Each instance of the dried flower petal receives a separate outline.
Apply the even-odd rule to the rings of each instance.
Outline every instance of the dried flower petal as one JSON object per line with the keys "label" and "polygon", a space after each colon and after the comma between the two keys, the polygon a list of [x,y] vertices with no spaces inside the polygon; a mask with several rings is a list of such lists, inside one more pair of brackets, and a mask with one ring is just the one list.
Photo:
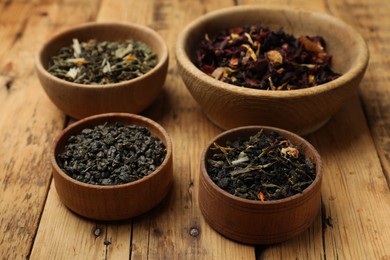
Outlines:
{"label": "dried flower petal", "polygon": [[105,73],[108,73],[112,71],[111,68],[111,66],[109,62],[107,61],[105,66],[104,66],[102,71]]}
{"label": "dried flower petal", "polygon": [[295,158],[298,158],[299,154],[299,152],[297,148],[291,147],[285,147],[287,148],[282,148],[281,151],[281,155],[285,157],[287,155],[291,156]]}
{"label": "dried flower petal", "polygon": [[274,66],[278,64],[282,64],[283,62],[283,58],[281,54],[279,54],[281,53],[275,50],[272,50],[267,52],[267,57],[272,65]]}
{"label": "dried flower petal", "polygon": [[264,195],[260,190],[259,195],[259,197],[262,202],[264,202],[265,201],[264,196]]}
{"label": "dried flower petal", "polygon": [[138,60],[136,59],[138,58],[134,55],[128,55],[124,57],[123,60],[128,61]]}
{"label": "dried flower petal", "polygon": [[299,40],[302,44],[306,50],[317,52],[323,52],[324,50],[324,48],[318,43],[316,43],[310,40],[308,37],[304,36],[300,36],[299,39]]}
{"label": "dried flower petal", "polygon": [[238,66],[240,61],[239,62],[239,58],[238,57],[234,57],[230,59],[229,66],[234,68]]}
{"label": "dried flower petal", "polygon": [[75,58],[71,59],[68,59],[65,61],[79,65],[81,65],[89,63],[88,61],[83,58]]}
{"label": "dried flower petal", "polygon": [[252,38],[249,34],[245,32],[244,34],[247,38],[247,39],[251,45],[254,45]]}
{"label": "dried flower petal", "polygon": [[79,57],[81,53],[81,47],[79,42],[78,39],[73,39],[72,42],[73,40],[73,45],[72,45],[74,52],[74,57]]}
{"label": "dried flower petal", "polygon": [[73,78],[74,79],[76,78],[79,71],[78,68],[70,68],[66,75],[69,77]]}
{"label": "dried flower petal", "polygon": [[251,47],[250,45],[246,44],[242,44],[241,46],[247,49],[247,54],[249,54],[251,58],[255,61],[257,61],[257,57],[255,53]]}
{"label": "dried flower petal", "polygon": [[219,67],[217,68],[212,72],[211,76],[214,77],[214,78],[219,80],[223,78],[223,76],[225,73],[225,68],[223,67]]}
{"label": "dried flower petal", "polygon": [[240,164],[244,162],[246,162],[250,160],[246,153],[244,152],[240,152],[237,159],[231,162],[232,165],[235,165]]}

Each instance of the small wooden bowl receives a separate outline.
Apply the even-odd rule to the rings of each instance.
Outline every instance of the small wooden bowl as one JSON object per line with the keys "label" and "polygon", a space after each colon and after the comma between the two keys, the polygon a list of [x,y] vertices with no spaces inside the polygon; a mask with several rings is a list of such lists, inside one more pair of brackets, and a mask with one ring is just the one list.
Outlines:
{"label": "small wooden bowl", "polygon": [[[172,161],[172,147],[171,140],[166,131],[157,123],[147,118],[137,115],[122,113],[110,113],[89,117],[81,120],[67,127],[57,138],[54,143],[51,153],[51,160],[53,171],[53,175],[56,189],[60,199],[69,209],[82,216],[93,219],[109,221],[127,219],[142,214],[146,212],[158,204],[167,194],[171,187],[173,182]],[[56,155],[62,152],[70,136],[80,133],[83,129],[92,127],[106,123],[112,124],[119,122],[128,125],[134,125],[146,127],[150,130],[151,134],[159,138],[165,144],[167,153],[166,157],[162,164],[151,174],[133,182],[119,185],[106,186],[87,184],[76,180],[67,175],[59,166],[57,163]]]}
{"label": "small wooden bowl", "polygon": [[[118,112],[139,113],[148,107],[158,96],[165,81],[168,65],[168,49],[165,42],[159,34],[148,27],[129,23],[87,23],[64,31],[58,34],[46,42],[39,51],[36,60],[36,70],[42,86],[46,93],[55,105],[65,113],[77,119],[96,114],[112,112]],[[84,42],[93,39],[100,41],[123,41],[131,39],[143,42],[149,46],[158,56],[158,64],[151,70],[142,76],[126,81],[113,84],[99,85],[88,85],[69,82],[58,78],[50,74],[47,70],[51,57],[57,54],[60,48],[71,45],[73,38],[77,38],[80,42]]]}
{"label": "small wooden bowl", "polygon": [[[281,242],[289,239],[299,234],[304,231],[312,224],[319,212],[320,208],[322,173],[322,162],[320,156],[313,146],[301,137],[288,131],[277,128],[257,126],[249,126],[232,129],[219,135],[212,140],[204,151],[201,158],[199,189],[199,207],[205,219],[211,227],[223,235],[231,239],[242,243],[251,244],[268,244]],[[312,158],[316,164],[316,177],[312,184],[301,193],[283,199],[263,202],[240,198],[229,193],[221,189],[211,180],[206,168],[206,162],[213,152],[210,148],[213,147],[214,142],[223,145],[228,140],[234,141],[239,137],[243,139],[248,138],[262,129],[267,133],[275,131],[290,141],[297,146],[302,145],[302,149],[306,158]]]}
{"label": "small wooden bowl", "polygon": [[[302,134],[307,134],[316,130],[322,126],[342,107],[346,100],[355,93],[364,74],[368,63],[369,55],[367,47],[362,37],[354,30],[343,22],[331,16],[325,14],[293,9],[255,5],[244,5],[225,9],[209,13],[197,19],[184,28],[178,37],[176,48],[176,57],[180,73],[185,84],[191,94],[201,107],[209,119],[221,128],[226,129],[248,125],[269,125],[278,127]],[[221,30],[256,23],[276,31],[282,28],[287,32],[297,37],[301,35],[318,35],[323,37],[327,43],[327,52],[333,55],[332,70],[344,74],[334,81],[310,88],[286,91],[277,91],[250,89],[236,86],[217,80],[206,74],[196,67],[196,52],[206,33],[213,35]]]}

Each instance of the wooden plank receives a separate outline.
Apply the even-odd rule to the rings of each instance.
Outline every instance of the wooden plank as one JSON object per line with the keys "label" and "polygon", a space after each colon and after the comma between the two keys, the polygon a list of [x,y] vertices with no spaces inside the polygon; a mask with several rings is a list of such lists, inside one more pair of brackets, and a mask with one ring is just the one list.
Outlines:
{"label": "wooden plank", "polygon": [[[390,157],[390,114],[389,110],[390,84],[387,69],[390,59],[384,54],[389,50],[388,43],[390,32],[390,18],[386,15],[390,10],[390,3],[386,1],[373,1],[367,2],[358,0],[353,2],[345,1],[331,1],[329,7],[332,13],[345,21],[357,30],[366,39],[370,52],[370,61],[368,69],[360,87],[360,92],[376,148],[381,163],[379,165],[377,155],[368,153],[375,148],[369,141],[353,148],[361,153],[356,156],[356,162],[350,165],[356,165],[356,171],[346,172],[348,174],[345,181],[351,180],[355,185],[348,190],[352,194],[356,194],[350,202],[352,204],[349,216],[345,216],[341,219],[345,232],[343,239],[339,241],[332,238],[336,243],[336,248],[340,249],[344,241],[350,242],[355,232],[356,239],[351,241],[356,242],[355,256],[363,258],[370,256],[377,259],[390,259],[390,248],[387,242],[390,238],[390,223],[386,220],[390,219],[390,193],[389,189]],[[362,136],[356,136],[352,140],[354,145],[356,140],[365,140]],[[357,129],[362,127],[363,123],[354,126],[355,132],[361,132]],[[341,253],[333,248],[327,248],[333,252]],[[353,110],[350,114],[355,114],[360,111]],[[368,135],[363,135],[368,139]],[[352,179],[351,175],[356,177]]]}
{"label": "wooden plank", "polygon": [[52,133],[63,126],[57,121],[49,122],[45,119],[50,120],[59,114],[55,108],[47,112],[47,118],[36,117],[36,113],[42,113],[44,107],[50,107],[49,101],[41,99],[42,91],[36,83],[33,66],[34,43],[29,42],[29,34],[35,34],[40,37],[44,31],[39,31],[33,28],[38,23],[40,18],[30,14],[37,11],[29,1],[21,1],[17,3],[5,4],[1,6],[0,23],[2,27],[0,50],[0,140],[1,144],[0,153],[0,206],[1,210],[0,229],[0,251],[3,259],[11,259],[24,258],[28,255],[36,230],[50,180],[47,165],[42,158],[46,158],[47,146],[47,140],[52,138]]}
{"label": "wooden plank", "polygon": [[[98,224],[92,221],[79,217],[66,208],[59,199],[54,187],[54,182],[50,188],[49,194],[46,203],[48,206],[43,213],[41,221],[30,259],[91,259],[104,259],[106,256],[106,248],[105,244],[106,238],[106,226],[104,223]],[[48,215],[46,211],[52,207],[55,207],[61,210],[51,210]],[[62,251],[62,255],[57,253]]]}
{"label": "wooden plank", "polygon": [[390,58],[386,53],[390,52],[390,47],[388,43],[390,39],[390,17],[387,15],[390,10],[390,2],[377,0],[368,2],[357,0],[351,3],[347,1],[335,1],[330,5],[331,11],[354,27],[365,39],[368,45],[370,53],[370,60],[366,75],[361,85],[360,91],[368,121],[378,151],[385,176],[390,188],[390,108],[389,104],[390,96],[390,79],[388,71],[390,62]]}
{"label": "wooden plank", "polygon": [[[46,198],[51,178],[48,156],[49,148],[54,137],[63,127],[64,117],[51,103],[42,90],[34,71],[34,60],[37,50],[45,39],[67,21],[75,23],[86,20],[84,15],[82,20],[78,20],[70,13],[78,14],[82,11],[88,17],[95,9],[90,5],[88,11],[83,10],[88,3],[84,2],[78,6],[83,9],[73,10],[75,5],[69,7],[70,1],[63,1],[59,4],[48,1],[44,4],[38,5],[30,1],[4,1],[0,7],[0,22],[1,26],[0,47],[0,138],[1,145],[0,152],[0,206],[1,210],[0,227],[0,254],[3,259],[17,259],[26,258],[30,251]],[[63,17],[64,13],[69,15]]]}
{"label": "wooden plank", "polygon": [[390,257],[390,249],[388,245],[390,226],[390,195],[385,178],[384,178],[371,136],[369,132],[361,109],[359,101],[356,97],[319,134],[326,133],[329,137],[323,138],[318,135],[313,137],[313,143],[318,146],[328,168],[323,189],[323,200],[329,225],[324,234],[324,240],[326,256],[330,258],[355,259],[385,259]]}

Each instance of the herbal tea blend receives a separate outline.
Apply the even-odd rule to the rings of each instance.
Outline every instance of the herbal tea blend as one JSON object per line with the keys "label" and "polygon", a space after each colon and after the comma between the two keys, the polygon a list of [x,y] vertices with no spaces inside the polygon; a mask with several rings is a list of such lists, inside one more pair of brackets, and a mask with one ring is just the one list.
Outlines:
{"label": "herbal tea blend", "polygon": [[287,34],[281,29],[277,32],[272,31],[268,28],[257,25],[253,25],[223,30],[211,38],[207,33],[204,40],[201,43],[197,53],[198,67],[204,72],[219,80],[235,85],[250,88],[268,90],[289,90],[305,88],[316,86],[338,78],[340,75],[332,71],[330,67],[332,58],[325,50],[326,44],[323,38],[319,36],[300,36],[298,39],[291,35]]}
{"label": "herbal tea blend", "polygon": [[156,66],[157,62],[157,56],[146,44],[139,41],[129,40],[122,42],[112,42],[104,41],[100,42],[92,39],[87,42],[79,42],[78,39],[73,39],[73,45],[61,48],[58,55],[52,57],[49,66],[48,72],[57,77],[68,81],[83,84],[109,84],[129,80],[143,75]]}
{"label": "herbal tea blend", "polygon": [[91,184],[104,185],[117,185],[132,182],[142,178],[148,175],[161,165],[165,158],[166,154],[166,148],[160,139],[152,135],[148,129],[140,126],[124,125],[120,123],[116,123],[113,125],[99,125],[93,128],[87,128],[82,130],[80,134],[72,136],[68,139],[67,143],[63,152],[57,155],[57,160],[58,164],[63,171],[71,177],[79,181]]}
{"label": "herbal tea blend", "polygon": [[265,135],[262,130],[247,140],[239,140],[227,141],[226,144],[220,144],[214,143],[212,156],[207,160],[206,167],[208,173],[213,182],[222,189],[234,195],[245,199],[267,201],[285,198],[301,192],[313,182],[316,176],[315,164],[313,160],[304,156],[300,148],[295,146],[288,140],[274,132]]}

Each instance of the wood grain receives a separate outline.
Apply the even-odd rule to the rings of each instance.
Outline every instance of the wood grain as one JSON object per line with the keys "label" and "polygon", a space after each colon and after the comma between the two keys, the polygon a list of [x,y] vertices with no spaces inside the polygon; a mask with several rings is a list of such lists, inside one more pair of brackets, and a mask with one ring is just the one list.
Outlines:
{"label": "wood grain", "polygon": [[[361,85],[361,95],[366,115],[380,159],[384,175],[387,179],[388,186],[390,187],[390,107],[389,103],[390,95],[390,79],[388,75],[388,70],[390,62],[389,56],[384,54],[390,50],[388,43],[390,39],[390,18],[385,14],[390,8],[390,2],[386,1],[371,1],[369,5],[364,1],[358,0],[351,3],[347,1],[338,2],[331,5],[331,12],[339,16],[358,30],[364,37],[368,43],[370,54],[370,61],[367,74]],[[348,15],[345,14],[348,9]]]}
{"label": "wood grain", "polygon": [[[0,153],[0,206],[1,210],[0,229],[0,254],[3,259],[19,259],[27,257],[30,251],[46,198],[51,178],[48,160],[48,149],[53,138],[64,125],[64,117],[50,102],[44,94],[37,80],[34,70],[34,59],[37,49],[44,39],[56,29],[60,28],[61,23],[65,24],[68,19],[73,23],[80,21],[77,16],[81,11],[88,16],[93,15],[96,10],[91,3],[86,1],[79,4],[79,12],[74,10],[73,15],[65,16],[61,15],[71,10],[70,1],[64,1],[60,3],[47,1],[47,5],[37,5],[30,1],[6,1],[0,5],[1,42],[0,53],[0,119],[0,140],[1,144]],[[84,15],[82,21],[88,20]],[[89,11],[83,11],[87,6]],[[57,18],[62,17],[63,21]]]}
{"label": "wood grain", "polygon": [[[35,240],[35,245],[32,250],[31,259],[104,259],[106,256],[106,246],[104,243],[106,238],[107,226],[102,223],[98,223],[79,217],[66,208],[59,199],[53,183],[50,188],[46,204],[50,206],[45,208],[38,231],[38,234]],[[51,210],[49,215],[45,212],[52,207],[58,208],[62,210]],[[115,238],[109,238],[112,240]]]}

